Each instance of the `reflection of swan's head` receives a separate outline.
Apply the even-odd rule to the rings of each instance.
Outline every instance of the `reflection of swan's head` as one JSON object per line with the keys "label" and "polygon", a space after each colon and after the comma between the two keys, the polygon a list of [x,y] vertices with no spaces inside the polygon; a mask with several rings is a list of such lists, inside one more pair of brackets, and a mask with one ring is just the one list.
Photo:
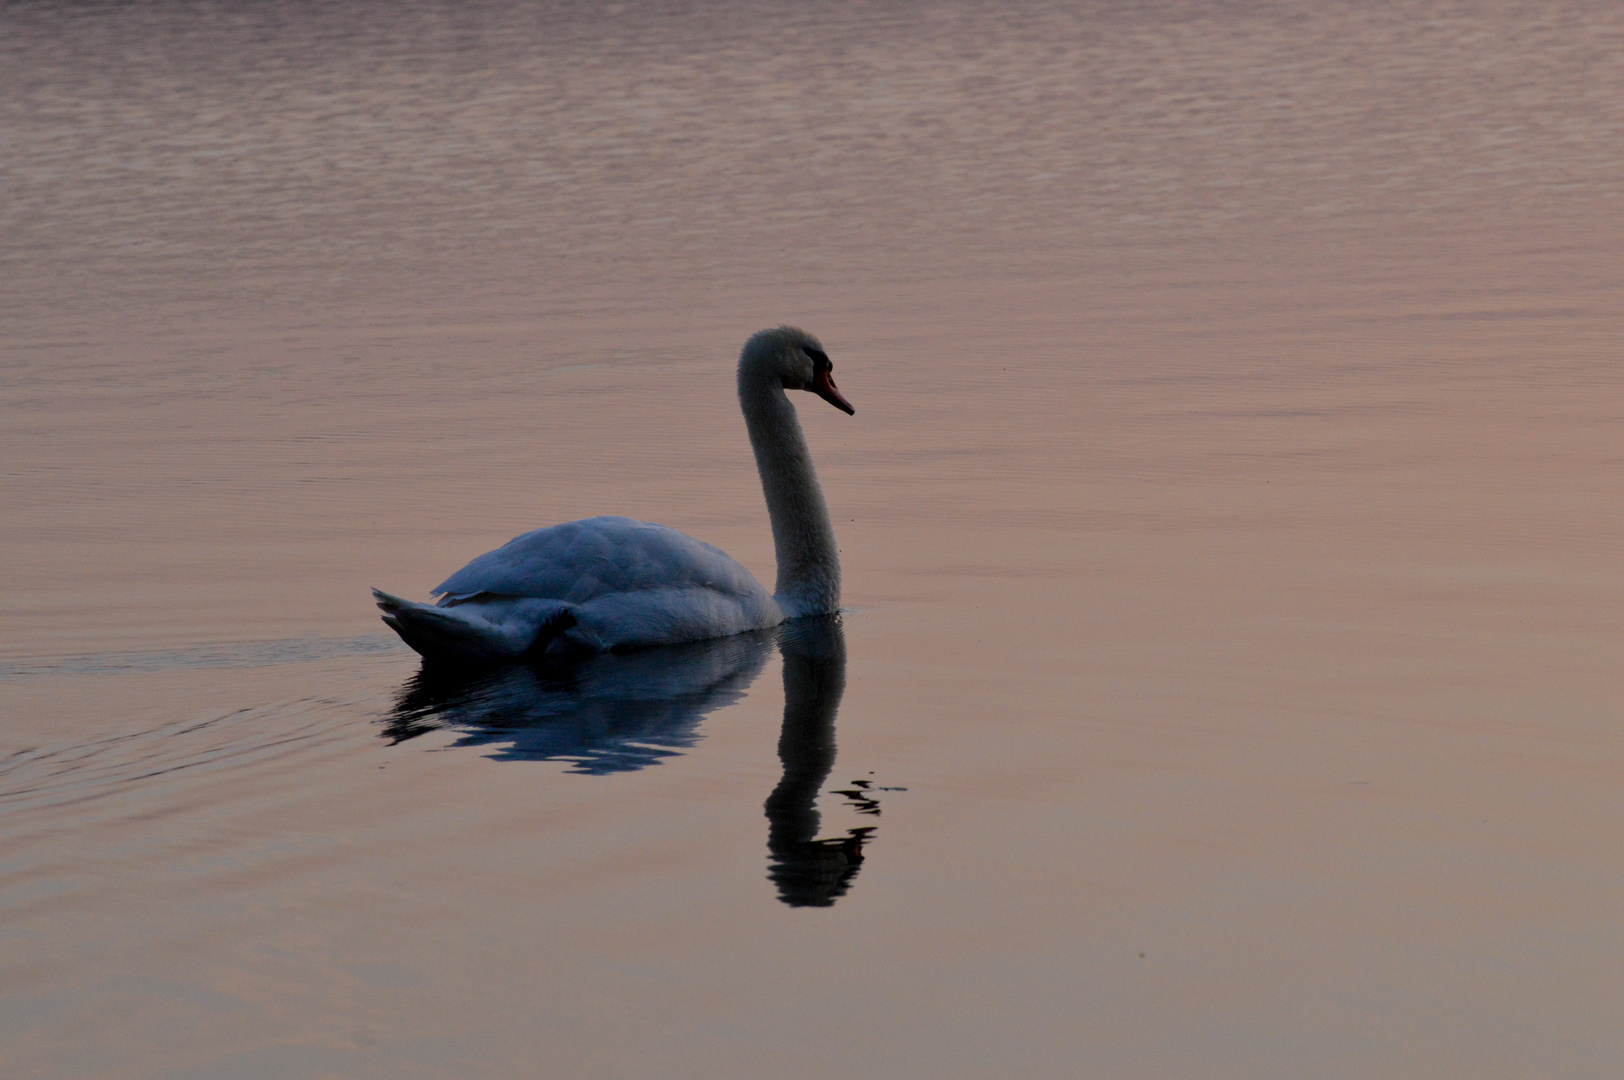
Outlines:
{"label": "reflection of swan's head", "polygon": [[798,327],[782,326],[777,328],[759,331],[747,341],[742,352],[739,371],[741,384],[776,385],[788,390],[804,390],[812,392],[848,414],[854,414],[854,409],[836,387],[832,375],[832,362],[816,337]]}

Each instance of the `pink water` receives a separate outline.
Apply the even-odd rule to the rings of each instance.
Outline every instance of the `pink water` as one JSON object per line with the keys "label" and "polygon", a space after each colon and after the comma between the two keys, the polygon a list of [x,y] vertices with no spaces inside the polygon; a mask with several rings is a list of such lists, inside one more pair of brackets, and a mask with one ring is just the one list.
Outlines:
{"label": "pink water", "polygon": [[[1624,13],[1610,4],[762,4],[23,4],[0,7],[0,1034],[6,1077],[1290,1077],[1598,1077],[1624,1055],[1624,576],[1623,572]],[[413,682],[419,663],[376,621],[369,585],[418,596],[470,557],[527,528],[608,511],[661,521],[721,546],[770,581],[773,546],[732,389],[732,361],[749,331],[789,320],[821,335],[858,414],[800,403],[843,551],[843,641],[752,640],[548,686],[511,682],[438,698]],[[785,885],[784,860],[828,858],[818,896]]]}

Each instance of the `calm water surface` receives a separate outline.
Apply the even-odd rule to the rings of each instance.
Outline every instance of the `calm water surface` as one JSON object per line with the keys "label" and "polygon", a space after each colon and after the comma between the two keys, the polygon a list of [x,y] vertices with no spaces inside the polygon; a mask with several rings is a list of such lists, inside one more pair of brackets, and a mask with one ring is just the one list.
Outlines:
{"label": "calm water surface", "polygon": [[[1624,9],[1604,3],[541,4],[0,4],[0,1032],[7,1078],[218,1077],[1606,1077],[1624,1056],[1624,524],[1620,328],[1624,312]],[[376,621],[369,585],[418,596],[470,557],[532,527],[608,511],[665,522],[722,547],[771,580],[772,544],[731,381],[743,337],[784,321],[822,336],[857,415],[799,402],[843,549],[847,608],[841,621],[556,669],[436,679]]]}

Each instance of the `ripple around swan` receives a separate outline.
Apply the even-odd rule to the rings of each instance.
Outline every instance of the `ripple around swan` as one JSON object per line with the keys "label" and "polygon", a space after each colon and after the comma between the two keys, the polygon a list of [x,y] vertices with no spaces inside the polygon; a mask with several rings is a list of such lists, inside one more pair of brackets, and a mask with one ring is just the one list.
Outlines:
{"label": "ripple around swan", "polygon": [[112,798],[131,797],[149,785],[247,770],[263,771],[321,751],[346,739],[345,729],[354,719],[347,703],[323,699],[306,699],[239,709],[200,720],[181,721],[79,743],[39,746],[18,750],[0,760],[0,812],[15,813],[84,804]]}
{"label": "ripple around swan", "polygon": [[269,641],[226,643],[162,650],[109,651],[81,654],[0,660],[0,680],[53,676],[138,674],[182,670],[258,667],[401,652],[400,644],[392,637],[381,633],[344,637],[308,636]]}

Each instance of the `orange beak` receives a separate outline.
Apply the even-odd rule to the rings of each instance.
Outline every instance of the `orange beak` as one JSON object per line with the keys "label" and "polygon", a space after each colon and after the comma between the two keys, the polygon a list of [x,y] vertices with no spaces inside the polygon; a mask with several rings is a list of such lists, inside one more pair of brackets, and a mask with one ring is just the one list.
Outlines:
{"label": "orange beak", "polygon": [[838,390],[832,378],[832,373],[828,371],[821,371],[815,375],[814,381],[813,392],[831,404],[840,409],[849,415],[854,415],[855,411],[853,407]]}

